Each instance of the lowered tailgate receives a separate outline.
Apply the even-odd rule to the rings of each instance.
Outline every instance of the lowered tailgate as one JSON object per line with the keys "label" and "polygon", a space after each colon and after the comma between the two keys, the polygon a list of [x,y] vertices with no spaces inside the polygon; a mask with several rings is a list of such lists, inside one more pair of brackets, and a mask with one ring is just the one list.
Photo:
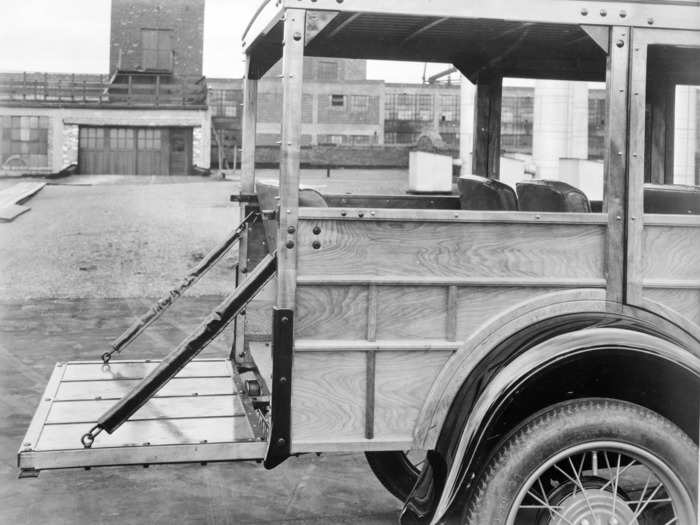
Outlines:
{"label": "lowered tailgate", "polygon": [[113,361],[106,365],[99,361],[60,363],[56,365],[19,451],[18,465],[24,471],[75,467],[217,461],[264,458],[266,445],[264,426],[243,390],[240,379],[227,359],[195,359],[188,364],[156,393],[151,399],[111,434],[103,432],[97,436],[91,448],[83,448],[81,437],[93,427],[98,418],[159,364],[158,360]]}

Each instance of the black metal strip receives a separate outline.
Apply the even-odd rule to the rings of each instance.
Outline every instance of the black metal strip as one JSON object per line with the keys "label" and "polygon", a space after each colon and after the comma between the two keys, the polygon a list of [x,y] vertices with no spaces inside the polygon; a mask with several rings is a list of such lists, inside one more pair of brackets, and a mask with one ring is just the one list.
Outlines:
{"label": "black metal strip", "polygon": [[273,312],[272,335],[272,367],[271,424],[267,450],[263,465],[268,469],[272,469],[284,461],[290,454],[291,414],[291,386],[294,342],[293,333],[293,310],[274,307]]}

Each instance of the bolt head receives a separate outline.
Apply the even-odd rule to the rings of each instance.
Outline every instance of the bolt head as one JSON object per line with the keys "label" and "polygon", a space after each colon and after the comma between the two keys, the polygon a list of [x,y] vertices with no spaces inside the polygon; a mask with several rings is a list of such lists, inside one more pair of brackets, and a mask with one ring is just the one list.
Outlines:
{"label": "bolt head", "polygon": [[276,443],[277,443],[277,446],[282,447],[286,445],[286,440],[283,438],[279,438]]}

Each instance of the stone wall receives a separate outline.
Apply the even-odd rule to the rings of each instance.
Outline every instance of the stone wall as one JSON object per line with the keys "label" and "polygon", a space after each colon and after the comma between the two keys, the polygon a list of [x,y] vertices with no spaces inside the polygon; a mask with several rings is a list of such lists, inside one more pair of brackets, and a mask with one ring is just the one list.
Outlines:
{"label": "stone wall", "polygon": [[65,167],[73,163],[78,164],[79,127],[78,125],[63,125],[62,154],[62,166]]}

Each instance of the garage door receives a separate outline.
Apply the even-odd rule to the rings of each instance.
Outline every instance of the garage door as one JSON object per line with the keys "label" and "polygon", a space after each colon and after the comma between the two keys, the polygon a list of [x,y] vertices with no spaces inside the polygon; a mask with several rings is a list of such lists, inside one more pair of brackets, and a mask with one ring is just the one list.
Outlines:
{"label": "garage door", "polygon": [[82,174],[121,174],[166,175],[170,173],[169,164],[169,128],[164,128],[102,127],[80,126],[79,153],[79,167]]}

